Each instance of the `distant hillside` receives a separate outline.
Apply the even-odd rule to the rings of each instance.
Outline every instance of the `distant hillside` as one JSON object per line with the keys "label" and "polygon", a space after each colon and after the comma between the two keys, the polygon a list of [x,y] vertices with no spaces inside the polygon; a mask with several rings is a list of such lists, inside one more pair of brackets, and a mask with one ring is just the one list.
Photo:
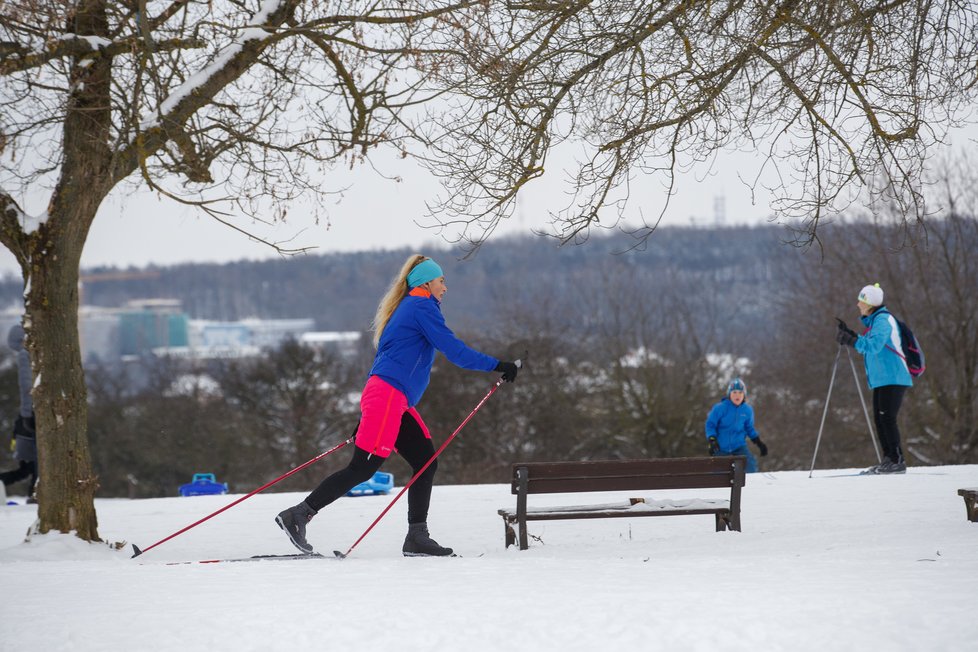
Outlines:
{"label": "distant hillside", "polygon": [[[584,245],[558,247],[553,239],[528,237],[499,238],[483,246],[476,256],[461,261],[449,251],[434,252],[448,278],[449,294],[443,310],[457,323],[477,326],[488,323],[493,314],[512,297],[571,295],[577,292],[602,292],[625,278],[647,282],[650,302],[655,300],[657,292],[681,282],[690,288],[689,302],[696,302],[700,291],[721,302],[752,296],[750,312],[738,311],[737,333],[749,333],[768,305],[769,292],[754,291],[775,281],[771,264],[785,252],[778,240],[784,233],[775,226],[712,229],[660,228],[651,238],[646,249],[619,253],[623,241],[595,235]],[[137,298],[177,298],[192,319],[233,320],[249,317],[272,318],[313,318],[319,330],[362,330],[368,327],[378,299],[411,250],[403,249],[390,251],[307,255],[287,259],[211,264],[185,264],[152,269],[159,275],[145,279],[144,270],[101,268],[83,270],[95,278],[84,285],[84,302],[89,305],[115,307]],[[8,278],[0,283],[0,301],[7,305],[16,302],[21,294],[20,280]],[[120,272],[134,273],[128,280]]]}

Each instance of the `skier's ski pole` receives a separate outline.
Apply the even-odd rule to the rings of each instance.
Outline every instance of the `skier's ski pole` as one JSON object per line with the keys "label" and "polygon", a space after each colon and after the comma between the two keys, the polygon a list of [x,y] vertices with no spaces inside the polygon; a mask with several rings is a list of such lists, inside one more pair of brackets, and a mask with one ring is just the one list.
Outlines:
{"label": "skier's ski pole", "polygon": [[814,468],[820,441],[822,434],[825,421],[836,374],[838,364],[842,349],[844,345],[840,344],[835,358],[829,386],[822,417],[818,433],[809,476],[811,479]]}
{"label": "skier's ski pole", "polygon": [[[388,512],[398,500],[413,484],[430,465],[444,450],[487,400],[492,396],[502,383],[504,379],[500,378],[456,429],[435,452],[433,456],[418,470],[380,514],[351,546],[345,553],[334,549],[334,555],[341,559],[346,558],[353,550],[369,533],[374,527]],[[517,367],[522,367],[521,359],[516,362]]]}
{"label": "skier's ski pole", "polygon": [[214,517],[267,488],[296,473],[354,441],[356,429],[354,429],[354,434],[339,444],[324,452],[277,478],[267,483],[209,515],[191,524],[144,549],[140,549],[134,544],[132,545],[134,553],[132,557],[136,557]]}
{"label": "skier's ski pole", "polygon": [[860,381],[852,357],[851,351],[847,347],[847,353],[855,382],[860,401],[867,423],[868,429],[877,459],[878,464],[882,462],[880,451],[874,431],[863,395]]}

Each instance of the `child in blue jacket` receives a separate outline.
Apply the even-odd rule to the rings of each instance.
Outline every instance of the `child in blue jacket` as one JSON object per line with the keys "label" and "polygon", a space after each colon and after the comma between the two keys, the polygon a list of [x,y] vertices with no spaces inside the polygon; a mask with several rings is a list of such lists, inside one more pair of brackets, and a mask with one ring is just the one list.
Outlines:
{"label": "child in blue jacket", "polygon": [[746,472],[751,473],[758,471],[756,460],[747,447],[746,440],[750,439],[759,449],[761,456],[767,456],[768,448],[761,440],[754,426],[754,415],[752,407],[746,403],[746,385],[738,376],[730,382],[727,388],[727,396],[712,407],[706,421],[705,429],[711,456],[724,455],[741,455],[747,458]]}

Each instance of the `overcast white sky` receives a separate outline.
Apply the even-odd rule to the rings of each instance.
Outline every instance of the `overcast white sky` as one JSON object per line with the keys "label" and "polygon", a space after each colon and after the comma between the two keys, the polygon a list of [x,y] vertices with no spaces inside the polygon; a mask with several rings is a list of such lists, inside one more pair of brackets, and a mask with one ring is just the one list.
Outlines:
{"label": "overcast white sky", "polygon": [[[311,253],[416,246],[441,240],[436,230],[418,225],[426,222],[426,201],[431,201],[440,190],[435,179],[408,161],[386,166],[386,174],[396,173],[404,179],[398,183],[384,178],[365,165],[352,172],[340,170],[328,181],[333,188],[349,187],[343,194],[329,197],[323,209],[328,218],[315,225],[305,206],[290,206],[288,221],[273,228],[261,224],[239,223],[262,237],[290,247],[315,247]],[[83,270],[105,265],[119,267],[174,264],[186,262],[225,262],[243,259],[263,259],[278,256],[269,246],[258,243],[202,214],[148,191],[132,192],[118,187],[102,206],[92,228],[82,258]],[[727,222],[760,222],[770,214],[766,203],[754,205],[747,189],[731,174],[712,174],[705,170],[682,178],[682,187],[673,199],[666,223],[687,225],[694,217],[699,224],[712,223],[717,214],[716,200],[723,204]],[[546,227],[548,211],[562,209],[567,202],[560,174],[551,174],[530,186],[520,199],[520,212],[496,233],[526,232]],[[633,185],[629,213],[651,219],[658,214],[665,192],[656,181],[642,177]],[[6,249],[0,248],[0,273],[20,273],[13,257]],[[727,164],[725,169],[737,169],[737,164]],[[744,162],[751,158],[737,155]]]}
{"label": "overcast white sky", "polygon": [[[264,238],[292,247],[313,247],[312,253],[365,250],[411,246],[419,248],[428,243],[441,242],[436,231],[418,225],[426,216],[425,202],[433,199],[439,190],[436,180],[409,161],[385,163],[385,173],[401,175],[400,184],[383,178],[367,165],[350,172],[342,169],[326,180],[330,188],[350,187],[342,196],[331,196],[324,207],[328,219],[314,224],[303,206],[290,206],[288,222],[271,228],[260,224],[241,224]],[[210,218],[147,191],[132,193],[131,189],[117,188],[103,205],[95,221],[82,258],[83,270],[103,266],[120,267],[175,264],[187,262],[226,262],[244,259],[265,259],[279,255],[266,245],[253,241]],[[753,174],[760,162],[748,153],[735,153],[717,161],[713,172],[702,169],[682,177],[663,224],[713,224],[718,216],[717,201],[722,205],[726,223],[763,223],[771,214],[768,194],[752,195],[736,176]],[[558,167],[552,159],[547,176],[528,186],[520,200],[520,212],[496,233],[524,232],[545,227],[548,211],[562,209],[567,203],[561,175],[552,172]],[[658,181],[640,176],[632,185],[628,214],[654,220],[665,194]],[[0,246],[0,274],[20,274],[12,254]],[[972,127],[954,138],[957,147],[977,152],[974,136],[978,128]]]}

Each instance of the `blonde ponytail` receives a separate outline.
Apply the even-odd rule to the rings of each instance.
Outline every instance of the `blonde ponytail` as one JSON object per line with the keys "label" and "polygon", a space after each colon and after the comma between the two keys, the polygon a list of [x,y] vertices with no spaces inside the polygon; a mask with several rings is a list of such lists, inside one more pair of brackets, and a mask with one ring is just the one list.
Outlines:
{"label": "blonde ponytail", "polygon": [[407,276],[414,267],[428,258],[422,254],[412,254],[406,261],[399,272],[394,278],[390,286],[378,305],[371,327],[374,332],[373,343],[377,348],[381,336],[393,312],[408,293]]}

